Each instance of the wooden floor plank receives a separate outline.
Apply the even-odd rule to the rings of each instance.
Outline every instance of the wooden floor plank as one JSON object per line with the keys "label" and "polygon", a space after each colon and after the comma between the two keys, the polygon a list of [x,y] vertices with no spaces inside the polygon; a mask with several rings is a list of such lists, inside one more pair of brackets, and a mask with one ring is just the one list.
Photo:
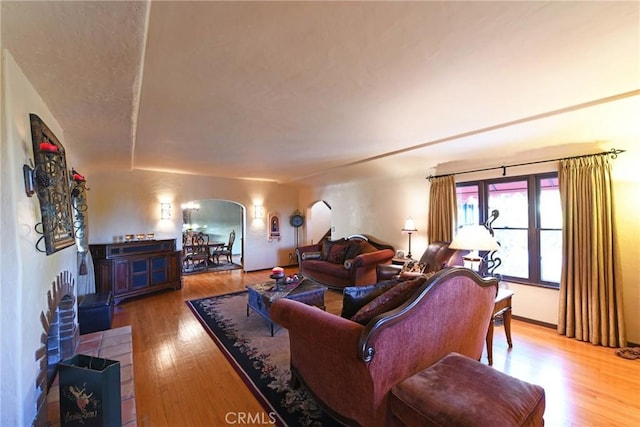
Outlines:
{"label": "wooden floor plank", "polygon": [[[237,424],[235,414],[240,413],[260,414],[265,412],[186,305],[187,300],[243,290],[245,285],[267,280],[271,270],[247,273],[236,270],[197,274],[185,276],[183,289],[179,291],[166,291],[123,302],[115,308],[113,327],[132,325],[138,426],[201,426]],[[521,379],[542,385],[545,389],[547,406],[545,417],[546,426],[640,426],[640,360],[626,360],[615,355],[615,349],[599,347],[560,336],[552,329],[520,321],[512,320],[513,349],[508,348],[502,327],[496,327],[493,352],[494,368]],[[296,272],[287,268],[287,273]]]}

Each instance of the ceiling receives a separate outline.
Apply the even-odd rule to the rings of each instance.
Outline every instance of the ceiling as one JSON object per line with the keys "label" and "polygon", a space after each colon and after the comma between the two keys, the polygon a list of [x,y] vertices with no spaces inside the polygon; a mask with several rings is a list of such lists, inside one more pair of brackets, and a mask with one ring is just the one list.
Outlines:
{"label": "ceiling", "polygon": [[294,183],[326,184],[376,173],[423,173],[468,159],[514,156],[557,146],[637,142],[640,136],[640,3],[634,2],[172,2],[2,1],[2,47],[7,48],[65,131],[63,143],[72,145],[83,171],[118,170],[149,170]]}

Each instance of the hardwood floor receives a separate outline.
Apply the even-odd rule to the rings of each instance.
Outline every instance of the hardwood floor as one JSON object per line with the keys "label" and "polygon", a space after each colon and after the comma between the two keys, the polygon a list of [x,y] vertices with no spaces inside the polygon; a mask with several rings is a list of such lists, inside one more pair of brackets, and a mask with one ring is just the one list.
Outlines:
{"label": "hardwood floor", "polygon": [[[139,426],[204,426],[247,425],[241,417],[265,412],[187,307],[185,300],[242,290],[246,284],[267,280],[271,270],[248,273],[236,270],[228,272],[207,273],[185,276],[183,290],[168,291],[122,302],[115,310],[113,328],[131,324],[133,337],[135,390]],[[629,360],[618,357],[613,349],[599,347],[560,336],[552,329],[512,320],[513,349],[508,348],[502,327],[496,327],[493,352],[494,368],[521,379],[542,385],[546,393],[545,426],[640,426],[640,360]],[[268,425],[269,418],[264,413],[264,424]],[[287,273],[296,272],[287,268]],[[486,353],[482,360],[486,363]]]}

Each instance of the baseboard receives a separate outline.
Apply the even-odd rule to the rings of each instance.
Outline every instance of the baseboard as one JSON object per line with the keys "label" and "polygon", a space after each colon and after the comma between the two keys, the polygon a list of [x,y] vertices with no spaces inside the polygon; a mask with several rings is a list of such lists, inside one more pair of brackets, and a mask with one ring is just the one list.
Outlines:
{"label": "baseboard", "polygon": [[[252,272],[256,272],[267,271],[271,270],[270,268],[266,268],[264,269],[246,270],[243,271],[247,273]],[[281,265],[281,267],[285,268],[298,267],[298,265],[296,262],[295,264],[291,264]]]}
{"label": "baseboard", "polygon": [[532,324],[552,329],[557,329],[557,325],[555,324],[540,321],[523,317],[515,315],[512,315],[512,319],[518,320],[523,322]]}
{"label": "baseboard", "polygon": [[[557,325],[545,322],[543,322],[527,318],[514,315],[512,315],[512,319],[518,320],[523,322],[532,324],[552,329],[557,329]],[[627,342],[627,346],[630,347],[640,347],[640,344],[631,342]]]}

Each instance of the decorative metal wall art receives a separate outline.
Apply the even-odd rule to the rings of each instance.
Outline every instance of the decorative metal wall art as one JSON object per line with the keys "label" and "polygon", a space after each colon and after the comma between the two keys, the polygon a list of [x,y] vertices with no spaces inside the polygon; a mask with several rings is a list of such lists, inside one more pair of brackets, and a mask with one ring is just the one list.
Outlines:
{"label": "decorative metal wall art", "polygon": [[66,163],[65,151],[63,146],[53,133],[37,115],[30,113],[31,132],[35,166],[31,169],[25,165],[24,172],[26,195],[36,193],[40,202],[41,220],[35,227],[35,231],[42,235],[36,243],[36,249],[49,255],[69,246],[75,244],[69,174]]}

